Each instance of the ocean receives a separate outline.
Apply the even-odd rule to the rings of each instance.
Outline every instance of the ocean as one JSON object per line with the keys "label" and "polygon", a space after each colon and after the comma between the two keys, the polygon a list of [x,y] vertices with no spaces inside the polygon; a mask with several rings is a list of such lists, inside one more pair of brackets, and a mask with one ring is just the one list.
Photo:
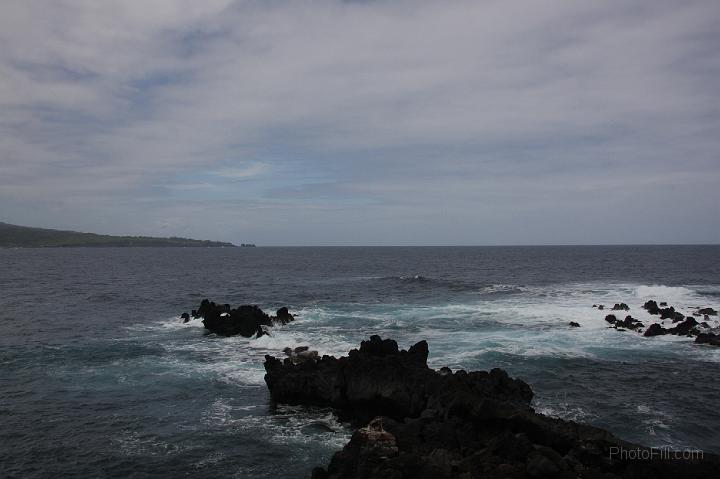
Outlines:
{"label": "ocean", "polygon": [[[697,449],[720,454],[720,348],[694,344],[691,338],[668,336],[645,338],[636,333],[613,331],[593,304],[628,303],[632,316],[645,322],[652,318],[639,307],[648,299],[667,302],[686,315],[698,307],[720,308],[720,246],[562,246],[554,247],[454,247],[126,248],[0,249],[0,477],[216,477],[287,478],[307,477],[314,466],[326,464],[353,432],[328,410],[270,405],[262,363],[265,354],[282,355],[282,348],[307,345],[323,354],[342,355],[373,333],[395,339],[403,349],[424,338],[429,342],[431,366],[473,370],[500,367],[529,383],[535,393],[534,408],[545,414],[600,426],[627,440],[647,445]],[[203,298],[233,305],[256,304],[271,313],[286,305],[297,319],[259,339],[206,335],[199,319],[183,324],[178,315],[197,307]],[[569,320],[582,324],[580,328],[568,327]]]}

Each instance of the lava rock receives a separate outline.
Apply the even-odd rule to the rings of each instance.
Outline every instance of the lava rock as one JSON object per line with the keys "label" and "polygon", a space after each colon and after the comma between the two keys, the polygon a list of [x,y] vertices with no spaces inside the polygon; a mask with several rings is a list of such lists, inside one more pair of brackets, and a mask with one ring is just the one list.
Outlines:
{"label": "lava rock", "polygon": [[645,302],[643,306],[642,307],[647,310],[649,314],[651,314],[656,315],[660,313],[660,309],[658,306],[657,302],[653,300],[648,300],[650,301]]}
{"label": "lava rock", "polygon": [[319,360],[319,353],[316,351],[311,351],[308,346],[301,346],[293,349],[288,347],[284,348],[283,352],[286,354],[293,364],[298,364],[306,362],[315,362]]}
{"label": "lava rock", "polygon": [[[460,371],[442,375],[430,369],[409,351],[395,351],[392,344],[373,336],[369,345],[340,358],[325,356],[318,363],[295,365],[266,356],[267,381],[274,399],[281,388],[288,391],[288,381],[295,390],[294,397],[302,404],[306,403],[331,405],[337,400],[356,415],[358,407],[365,408],[370,395],[377,400],[377,409],[389,412],[362,424],[344,448],[333,456],[327,468],[315,468],[311,474],[314,479],[436,478],[449,479],[552,477],[557,478],[698,478],[713,477],[720,465],[720,458],[707,453],[698,461],[673,461],[660,458],[649,461],[639,461],[611,454],[621,448],[643,450],[649,449],[622,441],[602,429],[535,413],[527,404],[533,394],[522,381],[511,379],[501,370],[495,369],[488,373]],[[418,394],[418,407],[407,407],[406,393]],[[312,389],[317,387],[328,388],[322,395]],[[355,392],[349,394],[347,390],[351,383]],[[360,394],[360,383],[368,394]],[[327,392],[331,396],[318,402]],[[331,385],[323,384],[322,377]]]}
{"label": "lava rock", "polygon": [[720,335],[712,333],[701,333],[696,336],[695,343],[702,344],[706,344],[714,346],[720,346]]}
{"label": "lava rock", "polygon": [[328,406],[341,410],[343,416],[355,421],[365,422],[374,416],[381,415],[397,418],[418,417],[424,409],[431,408],[442,414],[455,410],[483,407],[492,409],[493,405],[510,404],[519,409],[528,409],[533,392],[524,381],[512,379],[501,369],[468,373],[462,370],[452,373],[435,371],[427,367],[428,345],[423,340],[406,350],[400,350],[394,340],[371,336],[370,340],[362,342],[360,348],[351,350],[346,357],[324,356],[316,361],[296,364],[289,358],[282,360],[269,355],[265,357],[265,379],[273,400],[280,403]]}
{"label": "lava rock", "polygon": [[283,307],[277,310],[275,318],[275,322],[277,322],[284,325],[294,320],[294,316],[289,313],[288,307]]}
{"label": "lava rock", "polygon": [[669,334],[668,330],[664,328],[659,324],[658,323],[654,323],[644,332],[644,336],[647,337]]}
{"label": "lava rock", "polygon": [[284,324],[294,319],[285,307],[277,311],[282,314],[282,318],[271,317],[256,305],[242,305],[234,309],[228,304],[219,305],[204,298],[198,309],[193,311],[193,317],[203,318],[203,325],[211,332],[223,336],[240,335],[246,337],[260,337],[266,334],[265,327],[270,327],[277,323]]}
{"label": "lava rock", "polygon": [[569,326],[574,327],[581,327],[581,325],[579,323],[572,321],[570,323],[569,321]]}
{"label": "lava rock", "polygon": [[698,324],[694,317],[690,316],[673,328],[668,331],[672,334],[681,335],[685,335],[696,334],[695,328]]}
{"label": "lava rock", "polygon": [[186,323],[190,321],[190,316],[187,312],[183,312],[180,317],[183,321],[183,323]]}
{"label": "lava rock", "polygon": [[712,308],[708,307],[709,308],[703,308],[698,310],[697,312],[699,315],[703,315],[714,316],[718,315],[718,312]]}
{"label": "lava rock", "polygon": [[616,328],[620,328],[620,327],[629,329],[634,330],[644,327],[644,324],[628,315],[623,321],[616,320],[615,325]]}
{"label": "lava rock", "polygon": [[630,309],[628,305],[624,303],[615,303],[613,307],[612,306],[612,310],[616,311],[621,310],[629,311],[629,309]]}
{"label": "lava rock", "polygon": [[684,319],[684,315],[676,311],[675,311],[674,307],[670,306],[671,307],[659,309],[660,319],[671,319],[675,321],[681,321]]}

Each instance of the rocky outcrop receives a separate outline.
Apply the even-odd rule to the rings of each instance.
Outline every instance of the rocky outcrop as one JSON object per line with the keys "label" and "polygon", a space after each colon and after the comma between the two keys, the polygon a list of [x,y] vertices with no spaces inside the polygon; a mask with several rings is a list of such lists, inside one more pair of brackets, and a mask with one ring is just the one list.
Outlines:
{"label": "rocky outcrop", "polygon": [[702,308],[696,311],[697,316],[698,315],[707,316],[717,316],[718,312],[712,308],[708,307],[709,308]]}
{"label": "rocky outcrop", "polygon": [[[705,315],[705,321],[700,323],[692,316],[685,316],[681,313],[675,310],[674,306],[668,306],[666,302],[660,302],[659,304],[654,300],[649,300],[644,303],[642,307],[650,314],[659,315],[661,320],[670,319],[674,326],[670,328],[665,328],[662,324],[656,323],[650,325],[647,329],[643,331],[644,324],[628,315],[624,321],[620,321],[612,314],[605,317],[606,321],[612,324],[615,329],[622,330],[630,329],[649,337],[669,334],[683,336],[696,336],[700,334],[701,328],[710,329],[713,327],[707,322],[709,319],[708,313],[712,314],[715,310],[711,308],[705,308],[699,309],[692,314],[695,316]],[[695,342],[702,343],[703,339]],[[619,304],[621,307],[624,303]],[[709,340],[708,343],[713,344]]]}
{"label": "rocky outcrop", "polygon": [[202,318],[203,325],[211,332],[223,336],[240,335],[246,337],[258,337],[267,334],[265,328],[278,324],[286,324],[294,319],[286,307],[280,308],[276,316],[271,317],[256,305],[242,305],[234,309],[228,304],[219,305],[204,298],[198,309],[192,311],[192,317],[196,318]]}
{"label": "rocky outcrop", "polygon": [[714,346],[720,346],[720,335],[712,333],[701,333],[696,336],[695,343],[702,344],[706,344]]}
{"label": "rocky outcrop", "polygon": [[698,334],[699,332],[696,327],[699,325],[697,321],[691,315],[673,328],[669,329],[670,334],[683,335],[691,335]]}
{"label": "rocky outcrop", "polygon": [[653,323],[644,333],[644,337],[649,337],[661,335],[668,334],[668,330],[667,330],[657,323]]}
{"label": "rocky outcrop", "polygon": [[645,331],[644,336],[648,337],[669,334],[684,336],[691,336],[699,334],[699,330],[697,329],[698,323],[693,317],[688,317],[673,328],[663,328],[660,324],[654,323]]}
{"label": "rocky outcrop", "polygon": [[659,313],[660,315],[660,319],[670,319],[674,321],[681,321],[684,319],[684,315],[676,311],[674,307],[671,306],[666,308],[661,308]]}
{"label": "rocky outcrop", "polygon": [[[428,345],[424,340],[406,350],[399,350],[396,341],[373,336],[369,340],[362,342],[360,348],[351,350],[347,357],[324,356],[315,361],[296,362],[290,357],[283,360],[270,356],[265,357],[266,381],[273,400],[280,403],[330,406],[339,410],[342,416],[357,421],[366,422],[377,414],[399,418],[419,416],[426,409],[441,411],[456,408],[483,406],[491,408],[490,401],[494,404],[512,404],[526,409],[533,396],[529,386],[522,381],[510,379],[504,371],[495,368],[491,371],[467,373],[463,371],[452,373],[434,371],[427,366]],[[484,402],[473,402],[482,397]]]}
{"label": "rocky outcrop", "polygon": [[300,346],[293,349],[293,348],[286,347],[283,351],[293,364],[299,364],[305,362],[315,362],[319,360],[319,355],[317,351],[311,351],[308,346]]}
{"label": "rocky outcrop", "polygon": [[286,324],[294,320],[294,318],[289,312],[288,307],[282,307],[276,311],[275,322],[282,324]]}
{"label": "rocky outcrop", "polygon": [[644,327],[644,324],[638,320],[634,319],[631,315],[627,315],[623,321],[618,321],[614,324],[616,328],[624,328],[632,330],[636,330]]}
{"label": "rocky outcrop", "polygon": [[359,425],[348,444],[334,455],[327,468],[316,468],[311,476],[315,479],[428,478],[450,479],[551,477],[628,478],[712,477],[720,463],[717,458],[705,454],[703,461],[643,461],[623,459],[618,452],[622,448],[635,451],[648,449],[619,440],[602,429],[536,414],[530,406],[532,391],[523,381],[511,378],[500,369],[484,372],[452,371],[446,368],[436,371],[427,367],[428,345],[423,340],[406,351],[400,351],[394,341],[373,336],[343,358],[327,357],[295,364],[290,357],[282,360],[266,355],[266,380],[273,399],[278,402],[332,406]]}
{"label": "rocky outcrop", "polygon": [[627,329],[636,330],[645,326],[643,323],[633,318],[629,315],[623,320],[618,320],[615,315],[611,314],[605,317],[606,321],[612,324],[615,329]]}
{"label": "rocky outcrop", "polygon": [[569,326],[574,327],[580,327],[582,326],[578,323],[573,321],[570,321],[569,324]]}
{"label": "rocky outcrop", "polygon": [[645,302],[643,306],[642,307],[650,314],[656,315],[660,313],[660,309],[656,301],[652,300],[648,300],[650,301]]}
{"label": "rocky outcrop", "polygon": [[613,307],[612,308],[613,311],[618,311],[620,310],[629,311],[629,308],[630,309],[628,305],[624,303],[615,303]]}

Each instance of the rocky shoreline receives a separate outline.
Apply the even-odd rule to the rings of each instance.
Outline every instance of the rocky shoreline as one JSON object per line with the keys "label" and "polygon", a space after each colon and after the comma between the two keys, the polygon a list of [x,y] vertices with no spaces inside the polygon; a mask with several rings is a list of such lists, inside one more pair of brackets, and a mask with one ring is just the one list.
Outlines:
{"label": "rocky shoreline", "polygon": [[[626,442],[599,428],[545,416],[534,411],[531,405],[533,393],[529,385],[519,379],[512,378],[502,369],[469,372],[444,368],[433,370],[427,364],[429,349],[426,341],[421,341],[402,351],[394,340],[372,336],[342,357],[322,356],[308,347],[284,348],[285,358],[265,355],[265,380],[274,403],[281,404],[332,407],[342,421],[347,421],[356,428],[348,444],[334,455],[327,466],[314,468],[312,479],[428,478],[608,478],[711,478],[720,466],[720,458],[713,455],[677,459],[670,451],[654,449]],[[720,335],[714,333],[710,317],[718,314],[713,308],[699,308],[687,317],[667,304],[649,300],[642,307],[648,314],[659,316],[659,321],[648,326],[628,314],[621,320],[618,312],[630,312],[630,307],[624,303],[614,304],[605,319],[613,329],[634,331],[646,337],[668,334],[695,337],[695,343],[720,346]],[[204,299],[197,310],[182,315],[183,321],[201,318],[207,331],[223,336],[259,337],[268,333],[266,328],[294,321],[293,315],[283,306],[272,317],[255,305],[243,305],[236,308]],[[599,310],[605,310],[605,305],[592,305]],[[674,325],[670,329],[663,326],[666,321]],[[570,327],[580,327],[580,323],[570,322]]]}
{"label": "rocky shoreline", "polygon": [[[712,478],[720,464],[720,458],[706,454],[701,458],[677,460],[655,455],[651,449],[622,441],[603,429],[540,415],[531,408],[532,390],[522,380],[510,378],[502,369],[470,372],[445,368],[436,371],[427,366],[428,344],[422,340],[406,350],[400,350],[395,341],[373,336],[342,358],[286,351],[287,358],[265,357],[266,381],[273,401],[279,403],[328,406],[336,409],[341,417],[359,426],[346,446],[335,454],[326,468],[318,467],[311,473],[314,479],[409,478],[524,478],[528,477],[591,478]],[[623,456],[622,451],[634,452]]]}

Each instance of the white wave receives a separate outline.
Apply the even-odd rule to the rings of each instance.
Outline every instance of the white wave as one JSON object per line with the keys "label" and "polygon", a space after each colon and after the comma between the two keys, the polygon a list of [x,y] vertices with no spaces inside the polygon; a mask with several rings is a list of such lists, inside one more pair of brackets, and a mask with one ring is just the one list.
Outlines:
{"label": "white wave", "polygon": [[687,287],[677,286],[653,285],[643,285],[635,288],[635,297],[642,299],[654,299],[658,301],[665,301],[671,304],[678,301],[682,302],[696,298],[695,292]]}
{"label": "white wave", "polygon": [[242,432],[248,432],[256,436],[262,437],[269,442],[286,445],[290,443],[304,444],[310,440],[339,449],[348,441],[351,431],[348,425],[339,422],[334,414],[328,409],[297,406],[280,406],[269,412],[262,407],[255,410],[258,414],[247,414],[248,407],[232,405],[230,399],[218,398],[202,413],[202,420],[206,425],[227,427]]}
{"label": "white wave", "polygon": [[[720,349],[695,345],[690,338],[671,336],[648,338],[631,331],[621,332],[609,328],[604,316],[611,313],[622,319],[628,313],[648,326],[660,319],[640,308],[648,298],[667,302],[687,316],[698,303],[720,309],[715,305],[702,303],[692,288],[654,285],[587,283],[524,287],[523,293],[493,298],[478,298],[452,303],[431,305],[374,303],[370,304],[314,305],[298,308],[294,322],[269,328],[270,334],[257,339],[204,335],[201,319],[185,322],[175,317],[128,327],[133,337],[162,347],[167,354],[145,360],[150,363],[155,362],[159,374],[206,375],[239,387],[264,387],[263,361],[266,354],[282,357],[284,347],[308,346],[322,355],[342,356],[372,334],[394,338],[403,349],[425,338],[430,346],[429,362],[434,367],[447,366],[468,369],[484,363],[483,355],[491,354],[525,357],[587,358],[617,360],[626,354],[663,353],[720,363]],[[608,308],[616,302],[626,302],[631,312],[611,312]],[[714,316],[709,322],[712,327],[720,327],[720,322]],[[605,311],[592,308],[592,304],[606,304]],[[569,327],[570,320],[579,323],[581,328]],[[495,285],[501,289],[513,285]],[[142,364],[144,369],[153,364]]]}

